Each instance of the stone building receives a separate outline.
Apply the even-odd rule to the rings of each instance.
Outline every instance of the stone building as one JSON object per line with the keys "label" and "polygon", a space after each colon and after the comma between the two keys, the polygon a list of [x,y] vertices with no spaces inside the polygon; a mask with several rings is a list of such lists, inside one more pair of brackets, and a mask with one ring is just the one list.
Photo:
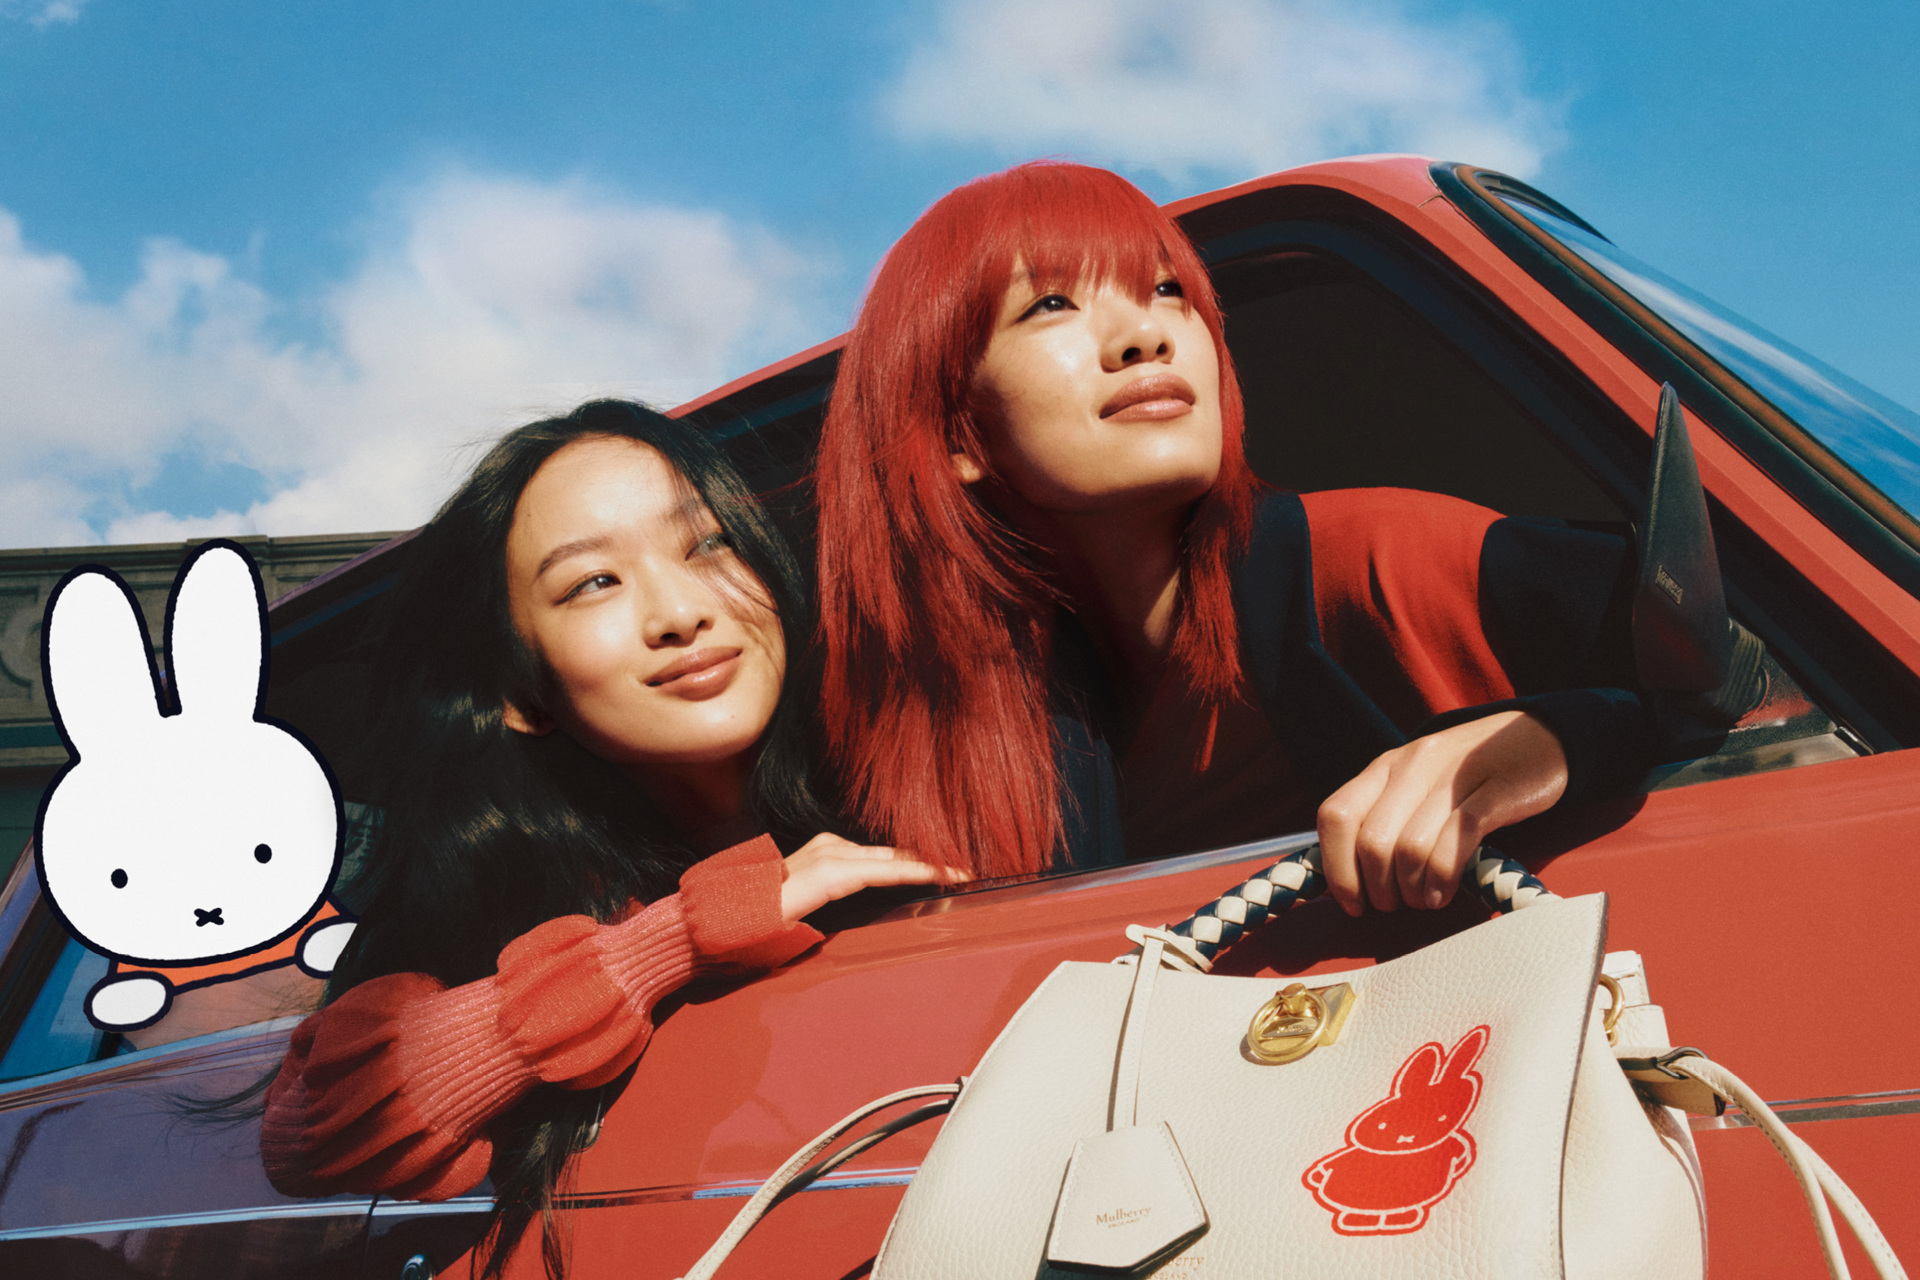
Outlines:
{"label": "stone building", "polygon": [[[30,837],[40,797],[68,756],[50,716],[41,668],[41,633],[45,608],[52,591],[66,573],[83,564],[105,565],[125,579],[139,601],[151,643],[157,651],[162,642],[166,602],[176,572],[196,542],[54,548],[0,551],[0,881],[11,869],[19,851]],[[238,538],[259,568],[270,601],[390,539],[391,533]]]}

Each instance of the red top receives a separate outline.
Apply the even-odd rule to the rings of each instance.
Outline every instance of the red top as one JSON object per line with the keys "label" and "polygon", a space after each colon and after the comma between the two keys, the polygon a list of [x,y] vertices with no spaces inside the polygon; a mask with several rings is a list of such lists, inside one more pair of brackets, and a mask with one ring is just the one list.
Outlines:
{"label": "red top", "polygon": [[469,1190],[486,1175],[493,1149],[484,1128],[542,1080],[570,1088],[594,1088],[616,1077],[638,1058],[652,1033],[651,1007],[698,974],[724,969],[754,970],[781,964],[822,938],[806,924],[788,924],[779,912],[784,866],[772,840],[762,836],[699,862],[682,876],[678,892],[605,926],[579,914],[550,920],[514,941],[501,952],[495,976],[451,989],[424,973],[392,973],[364,983],[298,1025],[270,1092],[260,1137],[263,1161],[272,1184],[289,1195],[379,1192],[409,1199],[442,1200]]}
{"label": "red top", "polygon": [[[1373,488],[1300,494],[1309,523],[1315,611],[1324,647],[1403,731],[1410,731],[1437,713],[1511,698],[1515,692],[1486,635],[1479,604],[1481,545],[1499,513],[1453,497],[1405,489]],[[1215,710],[1180,681],[1167,679],[1156,689],[1121,763],[1123,824],[1129,858],[1148,858],[1229,846],[1313,826],[1318,800],[1300,780],[1248,687],[1239,700]]]}
{"label": "red top", "polygon": [[1481,617],[1479,591],[1482,547],[1489,529],[1503,517],[1493,510],[1446,495],[1402,489],[1374,488],[1300,494],[1309,522],[1316,612],[1325,648],[1403,731],[1410,731],[1436,713],[1512,698],[1516,691],[1492,649]]}

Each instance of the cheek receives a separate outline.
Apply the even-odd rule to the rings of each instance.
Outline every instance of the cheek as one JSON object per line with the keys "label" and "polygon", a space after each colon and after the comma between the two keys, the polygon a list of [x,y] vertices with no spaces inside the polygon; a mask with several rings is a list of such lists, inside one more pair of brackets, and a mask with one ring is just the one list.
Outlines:
{"label": "cheek", "polygon": [[769,717],[783,687],[786,670],[784,635],[777,615],[769,610],[755,610],[754,616],[741,618],[743,628],[756,644],[770,687],[763,699],[769,704],[766,709]]}
{"label": "cheek", "polygon": [[603,610],[590,621],[539,637],[538,649],[563,697],[576,705],[588,700],[619,675],[625,650],[631,646],[622,642],[630,635],[630,628],[624,627],[613,610]]}
{"label": "cheek", "polygon": [[1087,387],[1081,374],[1084,359],[1077,353],[1036,343],[1013,354],[983,364],[974,382],[972,403],[993,468],[1011,481],[1024,473],[1048,474],[1072,467],[1076,435],[1086,434],[1093,390]]}
{"label": "cheek", "polygon": [[1067,397],[1032,397],[1004,405],[999,415],[981,423],[991,470],[1012,492],[1029,502],[1045,507],[1102,489],[1108,451],[1103,448],[1088,414],[1073,415]]}
{"label": "cheek", "polygon": [[782,684],[786,673],[785,647],[783,635],[777,618],[769,616],[759,631],[764,636],[768,659],[777,685]]}

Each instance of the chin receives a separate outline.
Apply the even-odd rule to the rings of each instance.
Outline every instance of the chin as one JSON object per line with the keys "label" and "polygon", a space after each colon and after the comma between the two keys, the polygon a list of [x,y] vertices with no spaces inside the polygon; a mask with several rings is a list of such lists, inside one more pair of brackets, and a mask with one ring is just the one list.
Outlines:
{"label": "chin", "polygon": [[1219,472],[1217,467],[1204,472],[1189,471],[1143,479],[1137,483],[1108,490],[1097,495],[1087,495],[1078,508],[1085,513],[1115,514],[1128,513],[1144,518],[1183,510],[1204,497],[1212,488]]}
{"label": "chin", "polygon": [[671,743],[655,742],[654,749],[645,752],[645,759],[634,761],[639,764],[708,765],[724,762],[753,750],[764,736],[773,712],[770,705],[763,714],[736,715],[717,714],[694,723],[680,723]]}

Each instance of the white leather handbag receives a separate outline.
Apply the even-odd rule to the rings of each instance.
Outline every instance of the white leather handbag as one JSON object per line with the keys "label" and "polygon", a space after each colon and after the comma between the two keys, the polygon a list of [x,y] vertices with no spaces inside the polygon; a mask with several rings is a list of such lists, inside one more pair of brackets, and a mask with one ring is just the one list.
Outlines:
{"label": "white leather handbag", "polygon": [[[1471,879],[1500,915],[1483,925],[1394,961],[1297,983],[1207,974],[1217,949],[1322,886],[1315,847],[1281,862],[1173,928],[1128,930],[1140,947],[1114,964],[1062,963],[1010,1021],[968,1079],[884,1098],[834,1126],[777,1172],[685,1280],[705,1280],[771,1204],[886,1136],[952,1105],[944,1129],[907,1190],[874,1266],[874,1280],[1010,1280],[1093,1275],[1150,1275],[1175,1280],[1565,1277],[1569,1280],[1699,1280],[1706,1272],[1705,1216],[1698,1165],[1681,1105],[1713,1114],[1731,1097],[1771,1137],[1803,1184],[1835,1280],[1848,1276],[1825,1199],[1831,1196],[1885,1280],[1905,1274],[1852,1192],[1741,1083],[1690,1049],[1672,1049],[1634,952],[1604,957],[1605,896],[1558,900],[1516,864],[1483,855]],[[867,1114],[929,1096],[939,1100],[819,1157]]]}

